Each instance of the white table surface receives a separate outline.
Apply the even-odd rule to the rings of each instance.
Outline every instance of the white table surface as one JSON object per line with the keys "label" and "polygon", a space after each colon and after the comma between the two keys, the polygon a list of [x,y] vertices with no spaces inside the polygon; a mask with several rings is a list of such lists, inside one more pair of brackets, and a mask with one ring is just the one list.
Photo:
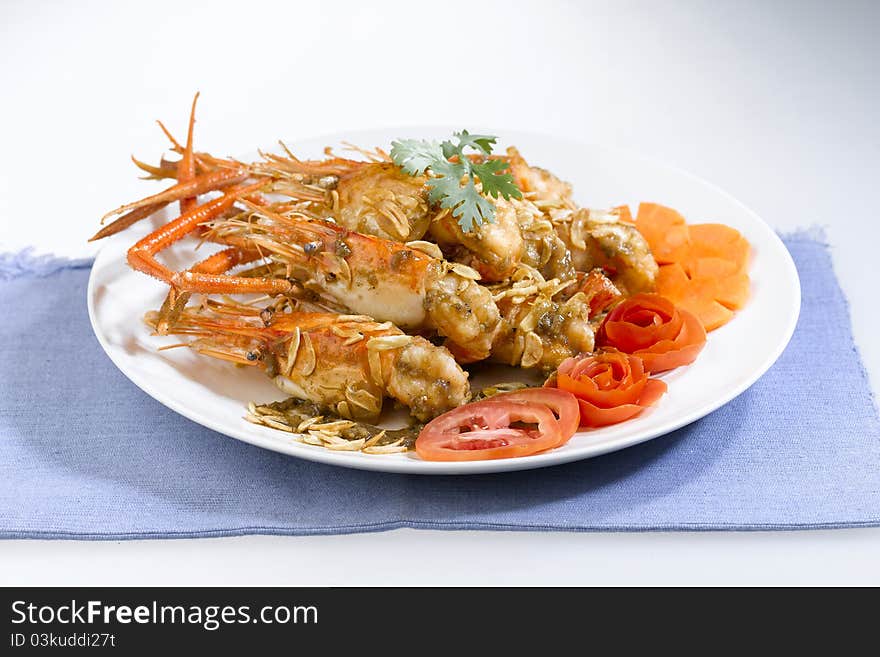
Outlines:
{"label": "white table surface", "polygon": [[[880,174],[880,2],[552,2],[334,3],[178,2],[64,4],[4,0],[0,7],[0,252],[33,246],[37,252],[76,256],[95,253],[86,242],[103,211],[146,193],[127,159],[130,153],[155,161],[164,145],[153,119],[182,134],[191,94],[202,91],[196,146],[221,154],[245,153],[257,146],[344,129],[439,123],[531,130],[632,148],[694,172],[730,191],[781,231],[821,224],[826,228],[839,278],[851,302],[855,336],[877,392],[880,372],[877,257],[880,232],[876,196]],[[0,541],[0,584],[639,584],[880,583],[880,529],[829,532],[614,534],[439,532],[404,530],[370,535],[122,542]]]}

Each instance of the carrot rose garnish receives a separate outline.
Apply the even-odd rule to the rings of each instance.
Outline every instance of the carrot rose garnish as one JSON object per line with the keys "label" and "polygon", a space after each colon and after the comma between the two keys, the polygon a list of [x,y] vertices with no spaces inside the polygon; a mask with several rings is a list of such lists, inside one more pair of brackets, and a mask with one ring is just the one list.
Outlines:
{"label": "carrot rose garnish", "polygon": [[663,381],[648,378],[640,358],[611,348],[589,355],[566,359],[559,367],[555,375],[547,384],[572,393],[578,399],[581,415],[581,426],[600,427],[628,420],[655,403],[666,392],[667,386]]}
{"label": "carrot rose garnish", "polygon": [[706,344],[706,333],[700,320],[689,311],[678,308],[668,299],[656,294],[641,293],[633,296],[620,303],[607,314],[596,336],[597,345],[612,347],[641,358],[646,372],[655,373],[692,363]]}

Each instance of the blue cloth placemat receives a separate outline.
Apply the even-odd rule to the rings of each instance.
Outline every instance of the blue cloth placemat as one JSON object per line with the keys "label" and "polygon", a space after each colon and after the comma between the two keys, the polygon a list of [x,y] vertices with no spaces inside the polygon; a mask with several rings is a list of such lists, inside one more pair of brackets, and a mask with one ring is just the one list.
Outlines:
{"label": "blue cloth placemat", "polygon": [[824,245],[802,234],[785,240],[800,272],[803,289],[802,316],[791,344],[776,365],[748,391],[715,413],[670,435],[627,450],[578,463],[518,473],[460,477],[427,477],[360,472],[309,462],[252,447],[198,426],[160,405],[132,385],[104,355],[90,329],[85,300],[89,263],[24,263],[20,257],[0,257],[0,537],[120,539],[125,538],[217,536],[255,533],[300,534],[360,532],[404,527],[465,529],[571,530],[792,529],[880,525],[880,429],[865,373],[853,344],[847,308]]}

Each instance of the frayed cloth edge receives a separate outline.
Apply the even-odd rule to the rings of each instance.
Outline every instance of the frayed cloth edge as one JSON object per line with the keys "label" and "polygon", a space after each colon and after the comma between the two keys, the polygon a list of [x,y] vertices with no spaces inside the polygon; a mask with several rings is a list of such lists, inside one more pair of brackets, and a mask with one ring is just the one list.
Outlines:
{"label": "frayed cloth edge", "polygon": [[33,248],[27,248],[14,253],[0,253],[0,280],[11,280],[24,277],[46,277],[64,270],[89,268],[95,262],[93,258],[72,259],[59,257],[48,254],[39,255],[35,254]]}

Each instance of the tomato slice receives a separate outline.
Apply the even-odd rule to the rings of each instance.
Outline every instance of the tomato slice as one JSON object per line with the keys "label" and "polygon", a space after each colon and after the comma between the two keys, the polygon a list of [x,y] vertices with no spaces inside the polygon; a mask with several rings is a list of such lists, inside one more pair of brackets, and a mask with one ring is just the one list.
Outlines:
{"label": "tomato slice", "polygon": [[613,349],[606,349],[588,357],[566,359],[559,367],[557,374],[557,385],[560,389],[570,392],[580,399],[585,399],[598,406],[606,408],[635,403],[643,391],[647,379],[640,359],[631,357]]}
{"label": "tomato slice", "polygon": [[594,354],[567,359],[560,364],[555,377],[548,380],[546,386],[559,388],[574,394],[578,401],[582,426],[599,427],[622,422],[636,415],[655,403],[665,393],[667,386],[663,381],[648,378],[639,356],[625,354],[613,348],[607,348]]}
{"label": "tomato slice", "polygon": [[[562,438],[560,423],[548,405],[531,401],[505,399],[507,394],[468,404],[452,410],[434,419],[423,428],[416,441],[415,447],[418,455],[426,460],[441,461],[472,461],[526,456],[556,447],[569,437]],[[568,413],[566,409],[566,426],[569,426]],[[526,426],[510,426],[519,423]]]}
{"label": "tomato slice", "polygon": [[591,427],[601,427],[619,423],[627,420],[637,415],[650,406],[656,403],[667,390],[666,382],[656,379],[648,379],[636,403],[623,404],[609,408],[600,407],[584,399],[578,399],[583,425]]}
{"label": "tomato slice", "polygon": [[597,333],[597,343],[613,346],[627,353],[633,353],[638,350],[648,348],[662,340],[674,340],[681,330],[682,320],[674,304],[666,298],[656,294],[642,293],[633,296],[616,306],[606,317]]}
{"label": "tomato slice", "polygon": [[502,401],[532,402],[545,405],[552,410],[559,424],[561,441],[559,445],[566,443],[578,429],[580,422],[579,408],[576,397],[569,392],[555,388],[543,387],[545,388],[531,388],[499,394],[488,399]]}
{"label": "tomato slice", "polygon": [[596,342],[601,346],[610,346],[641,358],[645,371],[655,373],[692,363],[703,348],[707,337],[701,321],[687,310],[677,307],[668,299],[659,295],[643,293],[633,296],[619,304],[607,315],[596,335]]}
{"label": "tomato slice", "polygon": [[[417,453],[426,460],[449,461],[483,460],[524,456],[554,448],[567,442],[577,430],[580,422],[580,410],[576,398],[568,392],[550,388],[531,388],[496,395],[487,399],[462,406],[436,418],[422,429],[415,446]],[[515,422],[526,426],[512,426]]]}
{"label": "tomato slice", "polygon": [[647,349],[643,349],[634,353],[642,359],[647,372],[655,373],[665,371],[694,362],[706,344],[706,332],[700,320],[687,310],[680,309],[679,313],[683,320],[682,330],[672,341],[661,341]]}

